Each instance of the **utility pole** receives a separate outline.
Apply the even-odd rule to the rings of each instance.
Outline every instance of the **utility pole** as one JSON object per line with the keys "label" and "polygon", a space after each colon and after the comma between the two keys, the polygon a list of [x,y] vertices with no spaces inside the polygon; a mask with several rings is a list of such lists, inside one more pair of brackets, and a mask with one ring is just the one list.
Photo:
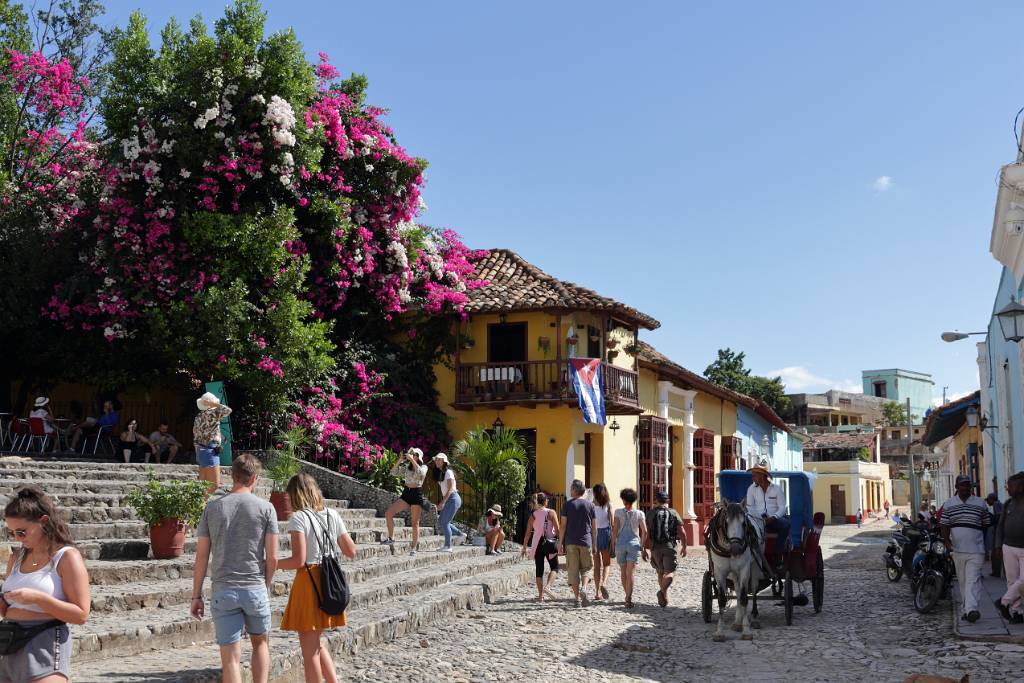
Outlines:
{"label": "utility pole", "polygon": [[911,510],[909,516],[911,520],[916,520],[916,516],[920,506],[921,500],[920,491],[918,487],[914,465],[914,458],[912,450],[913,432],[912,424],[911,405],[910,398],[906,399],[906,418],[908,450],[907,449],[908,467],[908,476]]}
{"label": "utility pole", "polygon": [[944,405],[947,401],[947,394],[948,386],[944,386],[943,389],[943,393],[942,404]]}

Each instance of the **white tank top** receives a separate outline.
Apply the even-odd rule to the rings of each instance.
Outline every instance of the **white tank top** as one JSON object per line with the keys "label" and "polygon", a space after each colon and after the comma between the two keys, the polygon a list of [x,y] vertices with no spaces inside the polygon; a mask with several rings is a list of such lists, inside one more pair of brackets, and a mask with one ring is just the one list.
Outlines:
{"label": "white tank top", "polygon": [[[24,553],[20,553],[11,573],[3,583],[2,589],[4,593],[18,589],[28,588],[38,590],[59,600],[66,600],[61,578],[57,570],[57,566],[63,555],[71,546],[64,546],[56,552],[49,563],[34,571],[26,573],[20,571],[22,561]],[[44,613],[43,609],[34,605],[27,605],[10,602],[9,607],[22,609],[28,611]]]}
{"label": "white tank top", "polygon": [[607,506],[594,506],[595,512],[596,525],[598,529],[610,528],[610,523],[608,510]]}

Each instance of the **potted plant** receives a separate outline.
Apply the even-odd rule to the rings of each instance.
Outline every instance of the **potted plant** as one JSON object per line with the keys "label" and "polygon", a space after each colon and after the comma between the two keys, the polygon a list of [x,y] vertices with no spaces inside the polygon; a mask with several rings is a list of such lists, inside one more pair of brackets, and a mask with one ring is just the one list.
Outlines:
{"label": "potted plant", "polygon": [[538,337],[538,350],[542,351],[542,352],[546,359],[550,349],[550,338],[546,337]]}
{"label": "potted plant", "polygon": [[124,500],[149,527],[152,554],[154,559],[170,559],[183,555],[186,528],[197,526],[206,501],[207,483],[196,480],[160,482],[154,472],[151,468],[147,484],[143,487],[130,490]]}
{"label": "potted plant", "polygon": [[609,363],[613,362],[615,358],[620,354],[617,350],[609,350],[607,353],[607,358]]}
{"label": "potted plant", "polygon": [[614,349],[618,344],[618,339],[614,338],[609,338],[606,342],[606,348],[610,349]]}
{"label": "potted plant", "polygon": [[267,477],[272,483],[272,490],[270,496],[270,501],[274,507],[279,521],[284,522],[290,518],[292,511],[289,499],[285,490],[289,480],[301,471],[301,461],[299,455],[312,444],[305,429],[301,427],[294,427],[279,435],[278,447],[271,450],[264,470]]}
{"label": "potted plant", "polygon": [[473,337],[468,334],[461,337],[461,345],[463,349],[468,350],[472,349],[475,345],[475,341]]}
{"label": "potted plant", "polygon": [[640,348],[638,344],[632,343],[624,347],[623,351],[627,354],[631,356],[636,356],[639,352]]}

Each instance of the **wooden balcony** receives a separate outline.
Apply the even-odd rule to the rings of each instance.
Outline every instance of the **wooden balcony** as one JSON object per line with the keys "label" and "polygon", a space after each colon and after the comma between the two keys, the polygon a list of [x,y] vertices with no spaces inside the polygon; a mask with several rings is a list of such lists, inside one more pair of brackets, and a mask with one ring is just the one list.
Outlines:
{"label": "wooden balcony", "polygon": [[[567,360],[485,363],[456,363],[456,394],[454,408],[471,409],[475,407],[499,407],[513,405],[536,407],[540,405],[578,405],[578,400],[569,373]],[[638,400],[638,373],[602,362],[605,391],[605,410],[608,415],[641,414]]]}

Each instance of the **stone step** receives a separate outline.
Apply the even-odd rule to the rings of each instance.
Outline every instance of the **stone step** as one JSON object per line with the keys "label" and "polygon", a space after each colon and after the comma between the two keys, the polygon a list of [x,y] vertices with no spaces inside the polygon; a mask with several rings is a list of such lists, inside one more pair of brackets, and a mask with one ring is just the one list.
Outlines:
{"label": "stone step", "polygon": [[[131,611],[150,608],[188,607],[192,594],[192,566],[187,571],[178,572],[179,578],[160,580],[144,580],[103,585],[94,585],[91,589],[93,614]],[[376,545],[357,546],[357,557],[355,561],[343,561],[342,566],[350,585],[376,580],[398,572],[433,567],[484,554],[484,547],[461,546],[454,549],[452,553],[442,553],[432,550],[419,553],[413,557],[406,553],[393,555],[369,554],[376,551]],[[273,595],[278,596],[287,595],[294,577],[294,571],[280,571],[275,579]],[[204,588],[204,595],[210,595],[210,583],[208,578]],[[96,567],[90,566],[91,573]]]}
{"label": "stone step", "polygon": [[[73,662],[80,663],[102,660],[107,667],[107,681],[111,680],[109,667],[111,658],[121,659],[156,649],[160,651],[157,657],[165,657],[173,650],[208,641],[213,651],[213,622],[209,617],[201,621],[190,619],[184,606],[174,609],[149,608],[126,612],[92,615],[87,625],[72,629],[74,643]],[[373,609],[385,602],[392,619],[408,611],[416,613],[423,608],[424,596],[414,597],[417,593],[430,592],[438,587],[443,592],[452,592],[452,583],[516,563],[516,557],[511,554],[496,557],[477,554],[471,557],[460,557],[435,568],[400,571],[375,581],[357,583],[352,588],[351,612],[354,620],[363,610],[369,613],[380,612]],[[278,625],[287,602],[286,595],[271,598],[274,625]],[[525,571],[532,575],[532,565],[519,564],[519,575]],[[76,681],[85,680],[76,665]],[[164,660],[165,671],[176,670]],[[133,662],[140,657],[131,657]]]}
{"label": "stone step", "polygon": [[[5,485],[12,481],[18,481],[19,485],[27,483],[62,481],[82,479],[98,481],[106,481],[129,482],[135,484],[145,484],[149,478],[147,471],[89,470],[61,469],[28,469],[0,468],[0,484]],[[154,473],[160,481],[180,480],[197,480],[199,471],[189,471],[173,469],[170,469]]]}
{"label": "stone step", "polygon": [[[199,470],[195,464],[177,463],[171,465],[150,463],[132,463],[126,464],[121,461],[90,461],[83,459],[70,462],[62,457],[57,459],[50,458],[26,460],[18,457],[0,457],[0,470],[50,471],[67,470],[86,472],[116,472],[145,473],[150,470],[160,473],[181,472],[196,474]],[[230,476],[230,467],[221,466],[222,476]]]}
{"label": "stone step", "polygon": [[[191,578],[196,558],[192,552],[178,558],[163,560],[148,559],[144,560],[88,560],[87,565],[91,585],[96,586],[118,586],[129,583],[171,581],[185,577]],[[400,539],[395,541],[393,554],[389,547],[379,543],[367,543],[357,544],[357,561],[384,558],[389,561],[396,561],[409,556],[410,541]],[[443,545],[443,538],[439,536],[424,536],[420,541],[420,549],[425,553],[432,553]],[[286,537],[279,545],[279,554],[286,555],[290,553],[290,544]]]}
{"label": "stone step", "polygon": [[[90,539],[79,541],[75,544],[86,560],[144,560],[149,558],[149,539]],[[421,527],[421,546],[433,548],[443,544],[443,538],[428,527]],[[357,543],[378,540],[381,532],[376,531],[360,532],[353,533],[353,538]],[[394,537],[396,541],[405,540],[411,535],[411,528],[396,525]],[[283,550],[290,549],[290,540],[288,534],[281,534],[279,538],[279,547]],[[194,553],[196,542],[194,538],[186,538],[184,549],[184,553]]]}
{"label": "stone step", "polygon": [[[77,493],[73,492],[52,494],[52,496],[59,507],[64,508],[78,507],[83,508],[89,507],[100,508],[125,508],[124,502],[125,492],[115,494],[107,493]],[[350,508],[350,501],[334,499],[325,499],[326,506],[340,510],[345,509],[356,515],[363,516],[376,516],[376,510],[363,508]],[[269,492],[261,496],[269,500]]]}
{"label": "stone step", "polygon": [[[115,521],[69,524],[72,535],[76,540],[92,540],[115,539],[121,540],[136,539],[149,539],[149,530],[145,523],[136,519],[125,521]],[[353,537],[360,536],[366,536],[372,532],[381,533],[386,529],[386,520],[382,518],[368,517],[363,516],[344,520],[348,531]],[[186,532],[187,537],[194,536],[194,530],[190,529]]]}
{"label": "stone step", "polygon": [[[87,502],[91,504],[66,506],[60,498],[56,501],[63,517],[68,523],[86,523],[128,521],[137,520],[133,508],[121,505],[122,501],[114,499],[108,496],[102,496],[102,501],[96,499],[77,501],[72,502]],[[329,507],[338,510],[341,517],[347,524],[359,520],[376,517],[376,509],[348,508],[348,501],[326,499],[325,504]],[[94,496],[97,494],[84,494]]]}

